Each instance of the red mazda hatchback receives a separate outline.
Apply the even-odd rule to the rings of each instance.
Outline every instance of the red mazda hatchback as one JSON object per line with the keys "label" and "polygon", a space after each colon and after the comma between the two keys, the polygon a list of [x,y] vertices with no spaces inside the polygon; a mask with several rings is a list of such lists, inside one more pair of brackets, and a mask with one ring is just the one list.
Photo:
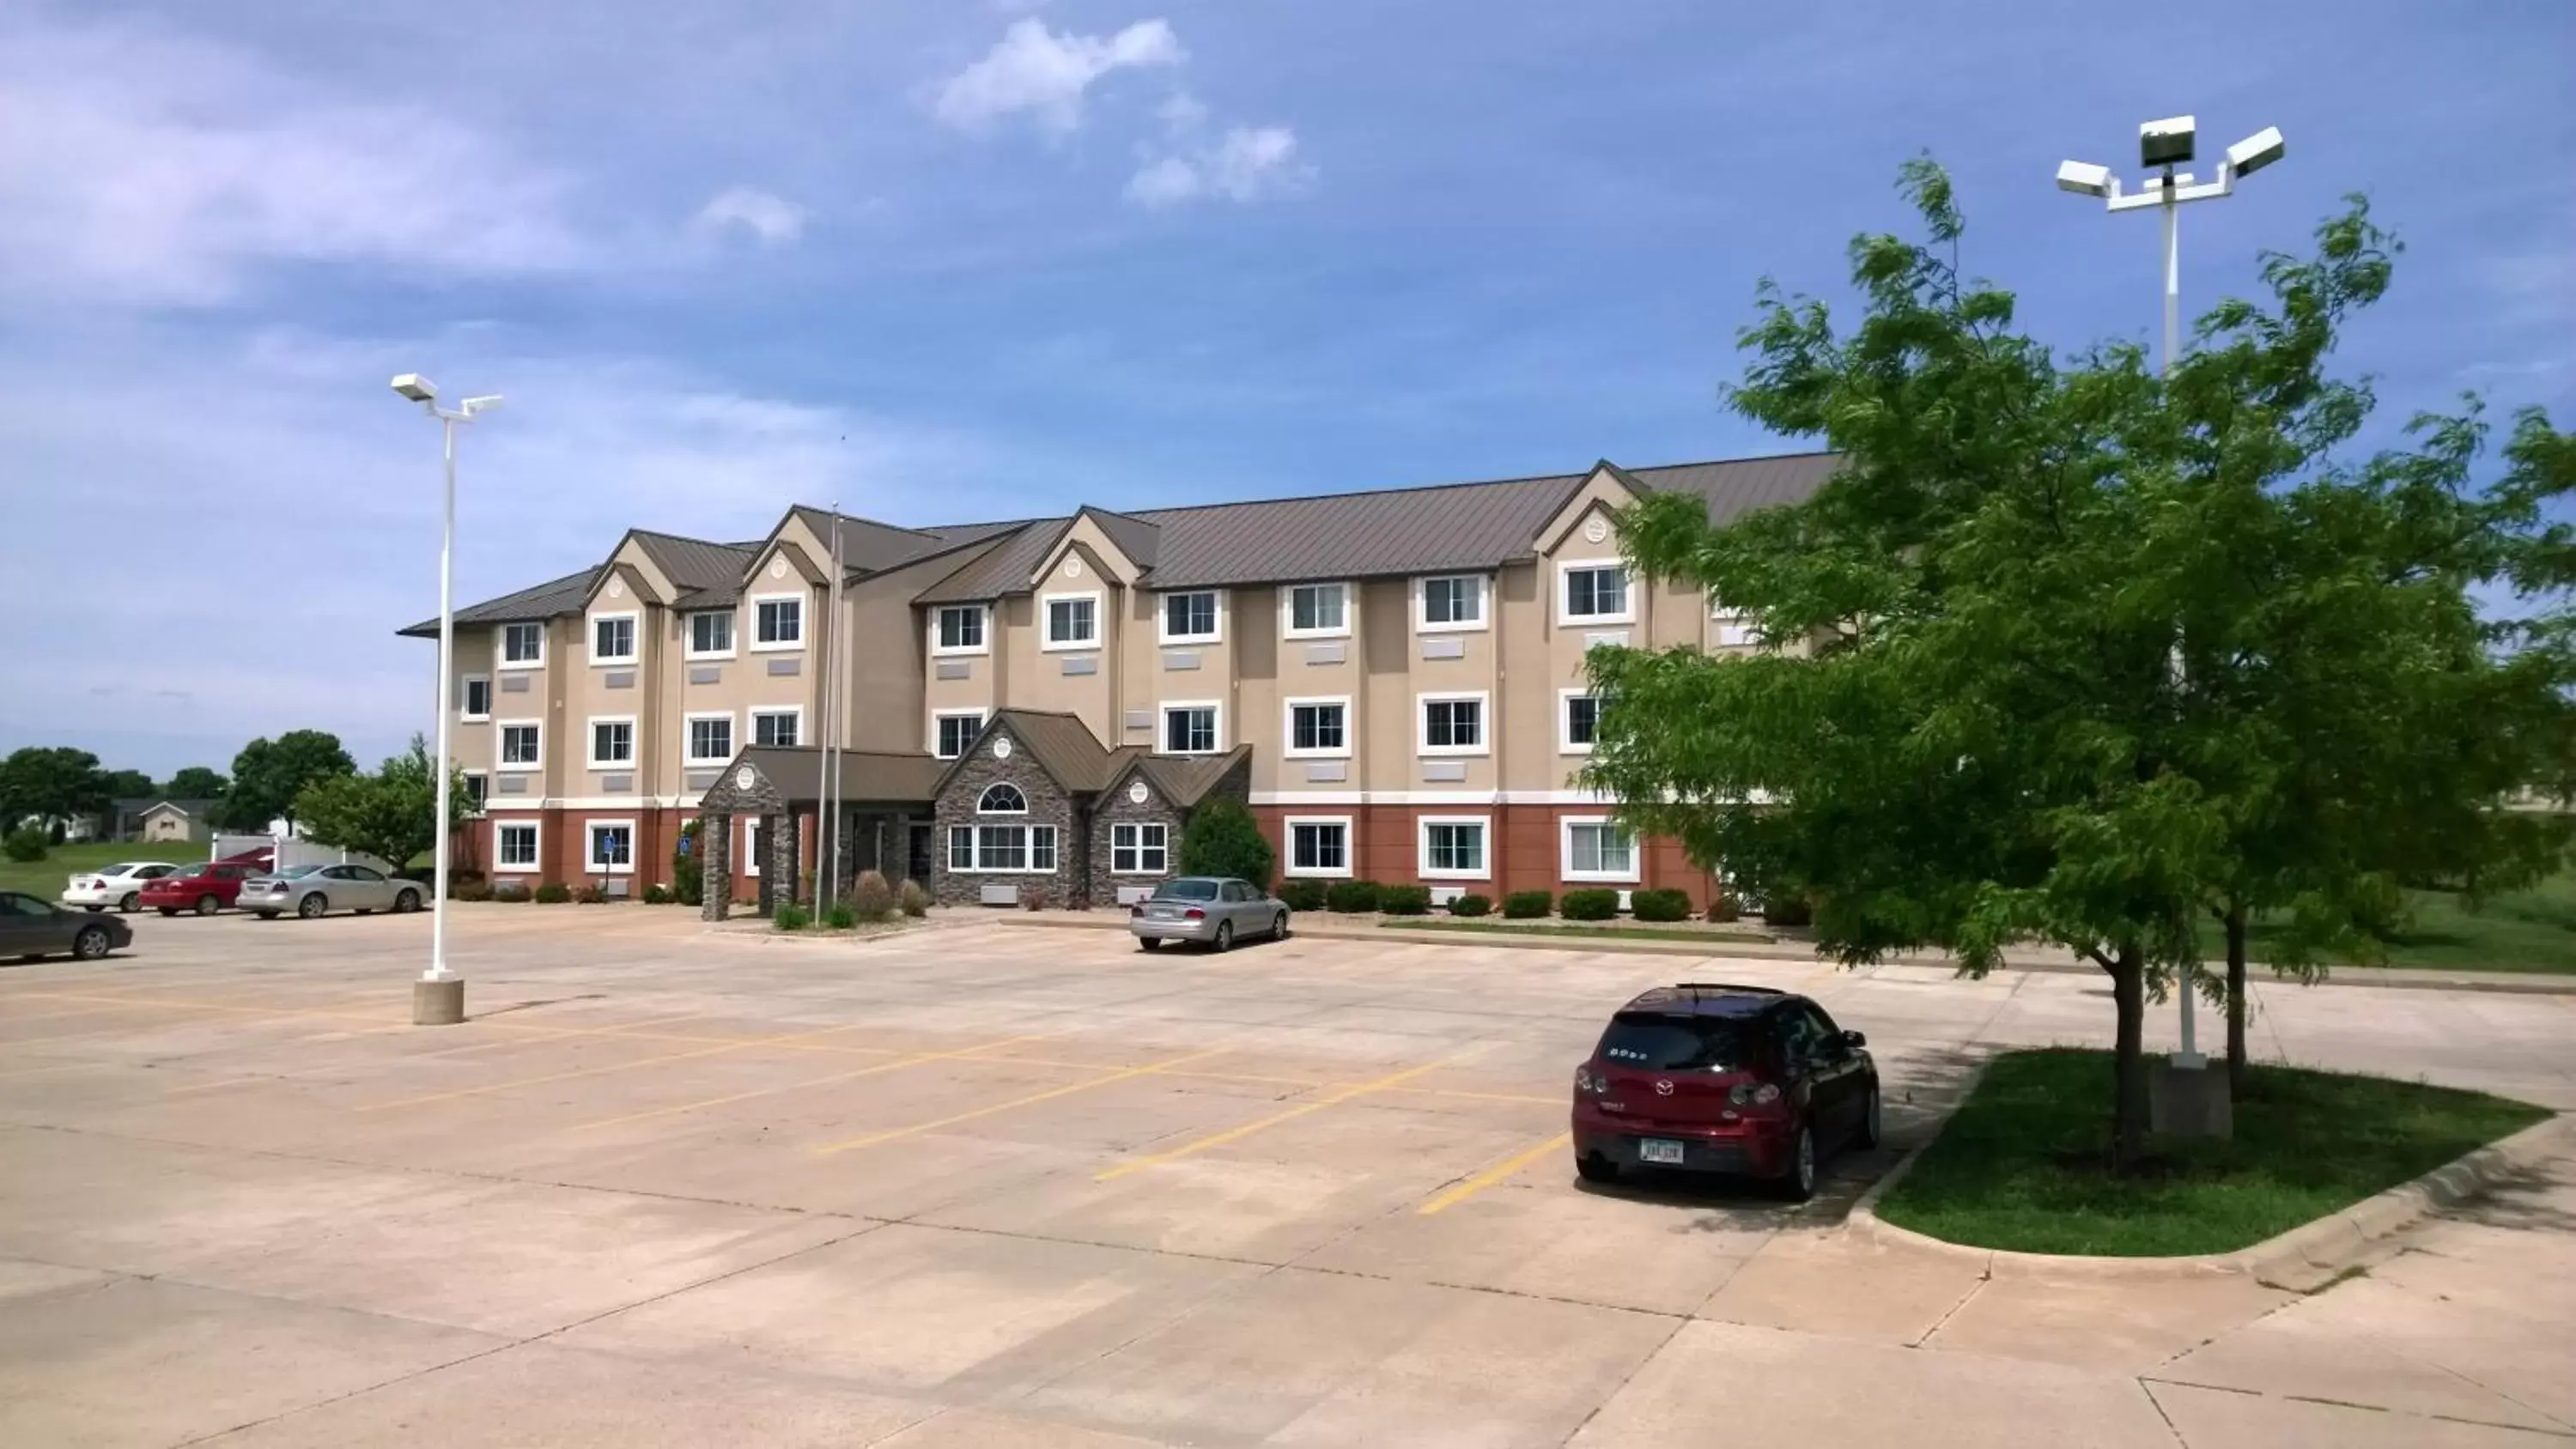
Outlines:
{"label": "red mazda hatchback", "polygon": [[1842,1031],[1817,1003],[1803,997],[1755,986],[1686,983],[1643,993],[1616,1013],[1590,1058],[1575,1073],[1571,1132],[1578,1173],[1588,1181],[1611,1181],[1627,1168],[1661,1168],[1770,1178],[1792,1200],[1804,1201],[1816,1191],[1818,1161],[1829,1151],[1845,1145],[1875,1147],[1881,1136],[1879,1077],[1862,1033]]}

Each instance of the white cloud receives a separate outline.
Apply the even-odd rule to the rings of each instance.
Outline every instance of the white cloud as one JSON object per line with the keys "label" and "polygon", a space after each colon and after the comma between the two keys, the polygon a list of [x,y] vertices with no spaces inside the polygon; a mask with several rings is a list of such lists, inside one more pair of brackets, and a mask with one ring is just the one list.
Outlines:
{"label": "white cloud", "polygon": [[1296,137],[1291,127],[1275,126],[1231,127],[1215,143],[1164,154],[1148,161],[1131,178],[1125,191],[1130,199],[1150,207],[1170,206],[1201,199],[1220,199],[1246,203],[1301,191],[1313,181],[1317,168],[1298,158]]}
{"label": "white cloud", "polygon": [[976,130],[1004,117],[1028,113],[1043,130],[1060,136],[1080,126],[1085,95],[1094,83],[1117,70],[1178,66],[1187,57],[1168,23],[1160,18],[1136,22],[1105,38],[1050,30],[1042,20],[1028,17],[1014,22],[986,55],[943,83],[934,106],[939,119],[963,129]]}
{"label": "white cloud", "polygon": [[718,232],[738,228],[748,232],[763,245],[782,245],[800,239],[809,216],[805,209],[772,193],[754,187],[736,186],[713,197],[697,214],[695,221],[701,229]]}
{"label": "white cloud", "polygon": [[1209,109],[1188,91],[1176,91],[1158,107],[1157,114],[1171,133],[1178,134],[1193,130],[1205,120]]}
{"label": "white cloud", "polygon": [[586,249],[568,218],[566,180],[513,155],[480,131],[414,105],[324,95],[227,46],[175,39],[134,26],[51,27],[27,18],[0,25],[0,291],[136,303],[218,302],[241,289],[253,264],[277,261],[357,262],[481,274],[553,270],[579,264]]}

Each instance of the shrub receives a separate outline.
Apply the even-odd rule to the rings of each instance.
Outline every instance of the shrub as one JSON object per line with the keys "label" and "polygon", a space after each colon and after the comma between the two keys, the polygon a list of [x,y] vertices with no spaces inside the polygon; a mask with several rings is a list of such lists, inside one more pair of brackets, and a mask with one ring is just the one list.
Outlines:
{"label": "shrub", "polygon": [[1266,888],[1273,876],[1274,853],[1243,800],[1220,794],[1207,800],[1194,811],[1181,833],[1177,854],[1180,874],[1237,877]]}
{"label": "shrub", "polygon": [[1454,898],[1447,905],[1451,915],[1459,917],[1480,917],[1490,914],[1493,902],[1486,896],[1470,892]]}
{"label": "shrub", "polygon": [[672,865],[673,869],[672,898],[682,904],[697,905],[703,901],[703,865],[698,848],[702,835],[703,816],[684,823],[674,850]]}
{"label": "shrub", "polygon": [[1293,911],[1319,911],[1326,907],[1327,889],[1325,881],[1312,879],[1289,879],[1280,885],[1276,894]]}
{"label": "shrub", "polygon": [[530,902],[533,897],[528,887],[523,882],[504,882],[492,888],[491,899],[498,903],[523,904]]}
{"label": "shrub", "polygon": [[808,926],[811,918],[803,907],[790,902],[778,905],[773,912],[772,921],[774,929],[787,932],[800,931]]}
{"label": "shrub", "polygon": [[1617,892],[1612,888],[1569,890],[1562,896],[1560,910],[1565,919],[1579,921],[1601,921],[1613,919],[1617,912]]}
{"label": "shrub", "polygon": [[1631,893],[1631,910],[1635,919],[1641,922],[1676,922],[1690,919],[1691,907],[1687,893],[1678,889],[1643,889]]}
{"label": "shrub", "polygon": [[859,923],[860,915],[849,901],[835,902],[824,914],[822,924],[833,930],[852,930]]}
{"label": "shrub", "polygon": [[674,898],[671,890],[658,882],[646,887],[643,898],[645,905],[661,905],[670,904]]}
{"label": "shrub", "polygon": [[871,923],[882,923],[894,913],[896,901],[893,889],[881,873],[873,869],[860,872],[855,881],[848,902],[856,920]]}
{"label": "shrub", "polygon": [[1779,927],[1804,927],[1812,923],[1812,905],[1804,896],[1784,893],[1767,898],[1761,911],[1766,924]]}
{"label": "shrub", "polygon": [[1379,889],[1378,910],[1391,915],[1422,915],[1427,913],[1431,905],[1430,887],[1422,885],[1385,885]]}
{"label": "shrub", "polygon": [[0,850],[11,862],[30,863],[45,860],[48,849],[46,838],[42,831],[23,826],[9,832],[4,838],[0,838]]}
{"label": "shrub", "polygon": [[1705,915],[1706,920],[1715,923],[1733,922],[1740,919],[1742,914],[1740,903],[1731,895],[1721,891],[1713,896]]}
{"label": "shrub", "polygon": [[451,899],[470,902],[484,902],[496,899],[497,891],[491,886],[478,878],[473,880],[458,881],[451,884]]}
{"label": "shrub", "polygon": [[1026,911],[1035,912],[1047,908],[1047,896],[1044,888],[1034,885],[1023,885],[1019,893],[1019,903]]}
{"label": "shrub", "polygon": [[1379,910],[1381,887],[1373,882],[1361,880],[1344,880],[1331,883],[1326,892],[1326,902],[1328,910],[1344,913],[1367,913]]}
{"label": "shrub", "polygon": [[568,887],[562,883],[549,881],[542,884],[535,891],[532,898],[538,904],[555,904],[566,903],[572,900],[572,894]]}
{"label": "shrub", "polygon": [[1508,893],[1503,899],[1502,914],[1507,919],[1542,919],[1550,915],[1553,908],[1553,899],[1550,892],[1543,890],[1529,890]]}
{"label": "shrub", "polygon": [[913,918],[924,917],[931,903],[930,895],[918,881],[907,879],[901,883],[897,896],[899,909],[905,916]]}
{"label": "shrub", "polygon": [[573,894],[574,902],[581,904],[598,904],[607,903],[610,898],[603,883],[586,881]]}

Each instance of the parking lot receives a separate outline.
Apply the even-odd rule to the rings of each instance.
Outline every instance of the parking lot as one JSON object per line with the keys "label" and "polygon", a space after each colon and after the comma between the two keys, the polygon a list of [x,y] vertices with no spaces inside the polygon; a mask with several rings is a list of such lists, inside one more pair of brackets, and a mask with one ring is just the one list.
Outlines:
{"label": "parking lot", "polygon": [[[1852,1199],[1930,1129],[1977,1059],[2000,1046],[2104,1040],[2110,1004],[2091,977],[2017,972],[1969,983],[1940,972],[1300,938],[1223,955],[1134,952],[1124,933],[966,920],[858,943],[711,930],[677,909],[459,908],[451,953],[470,983],[466,1026],[407,1025],[428,918],[138,920],[136,950],[105,963],[0,967],[0,1443],[38,1445],[664,1444],[1006,1445],[1628,1445],[1835,1435],[1843,1442],[2038,1444],[2518,1443],[2575,1433],[2576,1167],[2422,1228],[2421,1252],[2309,1298],[2235,1278],[2034,1273],[1887,1245],[1843,1228]],[[1563,1142],[1569,1072],[1628,994],[1671,979],[1740,980],[1806,991],[1870,1039],[1888,1084],[1888,1147],[1830,1163],[1825,1194],[1794,1210],[1743,1190],[1577,1186]],[[2576,997],[2267,986],[2258,1023],[2262,1051],[2297,1061],[2475,1086],[2576,1109]]]}

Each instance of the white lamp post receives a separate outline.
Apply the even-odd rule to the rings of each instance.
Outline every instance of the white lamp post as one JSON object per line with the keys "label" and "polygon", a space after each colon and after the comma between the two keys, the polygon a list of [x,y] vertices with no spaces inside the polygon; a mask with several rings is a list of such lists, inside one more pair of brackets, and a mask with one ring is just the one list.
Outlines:
{"label": "white lamp post", "polygon": [[[2182,204],[2232,196],[2236,181],[2281,159],[2286,150],[2280,130],[2270,126],[2228,148],[2211,182],[2195,184],[2191,173],[2176,174],[2176,167],[2194,160],[2196,118],[2183,116],[2144,123],[2140,128],[2140,163],[2157,173],[2145,179],[2143,191],[2124,195],[2119,178],[2106,167],[2069,160],[2060,164],[2056,180],[2062,190],[2103,199],[2111,213],[2156,207],[2162,218],[2163,282],[2161,376],[2169,377],[2179,353],[2178,209]],[[2197,1048],[2194,992],[2187,980],[2179,991],[2180,1049],[2172,1060],[2177,1067],[2198,1069],[2207,1061]]]}
{"label": "white lamp post", "polygon": [[414,1020],[417,1025],[456,1024],[463,1021],[463,982],[447,965],[445,950],[452,824],[450,734],[453,634],[452,571],[455,507],[456,427],[503,401],[499,395],[469,397],[452,410],[437,406],[435,385],[417,373],[394,376],[390,385],[402,397],[417,402],[442,425],[444,462],[443,528],[440,561],[436,774],[437,826],[433,890],[433,936],[430,966],[415,983]]}

